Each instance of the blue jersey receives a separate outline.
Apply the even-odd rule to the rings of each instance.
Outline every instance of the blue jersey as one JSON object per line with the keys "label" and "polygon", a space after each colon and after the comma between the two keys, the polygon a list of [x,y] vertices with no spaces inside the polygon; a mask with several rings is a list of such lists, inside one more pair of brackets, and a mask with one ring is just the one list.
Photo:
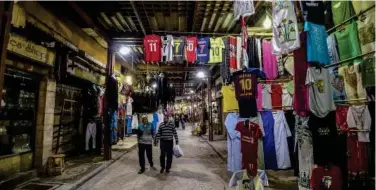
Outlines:
{"label": "blue jersey", "polygon": [[198,39],[197,56],[198,63],[199,62],[205,62],[205,63],[209,62],[209,52],[210,38],[208,37],[202,37]]}

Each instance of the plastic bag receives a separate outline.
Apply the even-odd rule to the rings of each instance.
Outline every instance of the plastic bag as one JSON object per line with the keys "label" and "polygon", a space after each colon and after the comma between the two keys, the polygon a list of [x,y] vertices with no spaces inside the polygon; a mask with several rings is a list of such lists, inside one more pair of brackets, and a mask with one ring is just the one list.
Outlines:
{"label": "plastic bag", "polygon": [[179,145],[176,145],[173,149],[173,153],[176,158],[178,158],[184,156],[184,154],[182,150]]}

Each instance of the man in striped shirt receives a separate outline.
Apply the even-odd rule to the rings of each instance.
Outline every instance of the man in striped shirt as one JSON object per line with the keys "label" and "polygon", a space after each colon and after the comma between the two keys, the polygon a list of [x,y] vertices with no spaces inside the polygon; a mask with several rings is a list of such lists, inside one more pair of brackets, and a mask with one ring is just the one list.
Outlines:
{"label": "man in striped shirt", "polygon": [[[154,145],[157,146],[159,140],[161,141],[160,144],[161,155],[160,156],[160,162],[161,168],[160,173],[163,173],[166,168],[166,173],[169,173],[171,168],[173,153],[173,140],[175,137],[175,142],[177,146],[178,144],[178,136],[175,127],[172,122],[170,122],[167,115],[164,115],[164,122],[160,124],[158,131],[156,136]],[[167,164],[166,161],[166,156],[167,158]]]}

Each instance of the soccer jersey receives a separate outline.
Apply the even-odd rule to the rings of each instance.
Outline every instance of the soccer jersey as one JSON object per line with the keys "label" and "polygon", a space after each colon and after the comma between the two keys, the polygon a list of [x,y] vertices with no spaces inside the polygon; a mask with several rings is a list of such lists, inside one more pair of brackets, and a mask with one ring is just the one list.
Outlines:
{"label": "soccer jersey", "polygon": [[237,99],[250,99],[250,97],[252,97],[256,96],[257,83],[256,74],[255,74],[248,72],[244,72],[240,71],[235,73],[234,72],[233,78],[235,89],[235,94]]}
{"label": "soccer jersey", "polygon": [[178,62],[182,62],[184,59],[185,40],[185,37],[176,37],[172,40],[174,40],[174,47],[173,60]]}
{"label": "soccer jersey", "polygon": [[186,61],[189,62],[194,62],[196,61],[197,53],[197,47],[198,41],[196,37],[187,37],[186,40],[185,47],[186,45],[185,51]]}
{"label": "soccer jersey", "polygon": [[144,38],[144,43],[145,61],[148,62],[157,62],[161,61],[161,37],[157,35],[151,34],[153,35],[146,35]]}
{"label": "soccer jersey", "polygon": [[239,68],[237,68],[237,63],[236,46],[237,42],[236,37],[231,37],[233,36],[229,37],[230,51],[230,69],[231,71],[235,71]]}
{"label": "soccer jersey", "polygon": [[162,61],[172,61],[173,59],[173,48],[174,44],[173,41],[173,37],[172,35],[168,35],[166,36],[162,36],[162,44],[163,42],[162,53],[163,51]]}
{"label": "soccer jersey", "polygon": [[241,142],[242,164],[242,169],[246,169],[251,172],[249,173],[253,176],[257,176],[257,161],[258,139],[263,137],[261,136],[263,136],[259,125],[255,123],[248,121],[240,121],[236,126],[235,130],[239,131],[241,135]]}
{"label": "soccer jersey", "polygon": [[202,37],[198,39],[197,56],[198,62],[202,62],[206,63],[209,62],[209,52],[210,38],[206,37]]}
{"label": "soccer jersey", "polygon": [[210,56],[209,63],[221,63],[222,61],[222,51],[225,47],[222,38],[210,38]]}

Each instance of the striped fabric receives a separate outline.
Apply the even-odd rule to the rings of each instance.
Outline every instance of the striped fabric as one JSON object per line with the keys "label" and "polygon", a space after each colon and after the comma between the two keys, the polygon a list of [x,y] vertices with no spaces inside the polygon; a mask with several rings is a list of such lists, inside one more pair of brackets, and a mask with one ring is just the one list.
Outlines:
{"label": "striped fabric", "polygon": [[175,127],[172,123],[173,122],[164,122],[160,124],[156,137],[156,142],[157,144],[159,140],[173,140],[174,137],[177,145],[178,143],[178,136]]}

